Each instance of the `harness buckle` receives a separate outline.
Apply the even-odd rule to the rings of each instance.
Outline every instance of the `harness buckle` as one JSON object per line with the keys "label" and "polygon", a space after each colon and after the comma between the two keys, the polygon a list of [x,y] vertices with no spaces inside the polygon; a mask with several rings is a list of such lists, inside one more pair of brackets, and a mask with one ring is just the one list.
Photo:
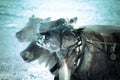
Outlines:
{"label": "harness buckle", "polygon": [[110,56],[111,60],[116,60],[117,58],[114,52],[112,52]]}
{"label": "harness buckle", "polygon": [[114,43],[111,55],[110,56],[111,60],[116,60],[117,58],[115,54],[116,43]]}

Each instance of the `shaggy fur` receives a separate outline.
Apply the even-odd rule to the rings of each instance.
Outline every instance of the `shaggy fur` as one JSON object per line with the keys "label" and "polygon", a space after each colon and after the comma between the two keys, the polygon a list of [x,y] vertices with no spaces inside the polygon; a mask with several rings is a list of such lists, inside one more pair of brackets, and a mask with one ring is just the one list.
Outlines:
{"label": "shaggy fur", "polygon": [[[16,33],[16,38],[21,42],[33,41],[36,40],[38,32],[39,33],[44,32],[49,30],[60,25],[64,24],[71,25],[75,23],[76,23],[77,19],[76,17],[69,20],[64,20],[66,19],[62,18],[52,21],[50,21],[50,18],[46,18],[44,19],[38,18],[34,16],[32,16],[32,18],[31,16],[28,22],[28,23],[25,24],[25,28],[24,26],[23,29],[22,29]],[[71,21],[72,19],[72,23]]]}
{"label": "shaggy fur", "polygon": [[[117,54],[118,51],[116,50],[120,49],[119,44],[120,46],[119,42],[120,40],[116,40],[120,38],[119,34],[120,32],[115,32],[114,29],[112,34],[112,32],[107,34],[107,32],[103,33],[101,33],[93,31],[90,31],[86,30],[88,31],[83,31],[83,32],[80,36],[82,40],[83,47],[82,52],[84,54],[83,59],[81,62],[81,63],[78,68],[77,68],[75,72],[79,77],[76,79],[81,80],[118,80],[120,77],[120,73],[118,67],[120,67],[119,60],[118,62],[120,55],[119,57],[119,53]],[[77,40],[77,36],[76,39],[70,31],[65,32],[67,31],[61,31],[63,32],[62,36],[62,46],[60,47],[61,44],[60,39],[61,37],[58,35],[60,35],[58,31],[59,31],[59,27],[58,29],[57,27],[56,32],[54,28],[54,30],[47,31],[47,34],[44,33],[43,36],[44,34],[47,38],[47,41],[45,38],[45,43],[49,43],[50,46],[46,49],[53,50],[55,45],[57,48],[55,48],[56,49],[62,48],[59,50],[69,47],[69,46],[74,44]],[[114,53],[117,58],[114,59],[110,56]],[[116,45],[115,50],[112,49],[114,45],[114,43],[117,43],[117,47]],[[77,32],[78,35],[78,31],[74,31],[72,32]],[[48,34],[50,35],[47,35]],[[44,44],[44,41],[43,42]]]}

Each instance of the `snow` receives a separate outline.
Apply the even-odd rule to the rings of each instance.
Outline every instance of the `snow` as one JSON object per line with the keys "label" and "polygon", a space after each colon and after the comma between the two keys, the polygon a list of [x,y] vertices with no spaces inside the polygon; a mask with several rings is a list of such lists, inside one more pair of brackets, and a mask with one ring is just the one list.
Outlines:
{"label": "snow", "polygon": [[37,60],[31,63],[24,62],[20,56],[20,54],[18,54],[30,44],[28,43],[22,43],[17,40],[15,36],[15,34],[18,30],[18,28],[12,27],[0,27],[0,35],[2,38],[0,40],[0,45],[1,43],[0,48],[0,80],[53,80],[53,76],[54,77],[44,65],[39,65]]}
{"label": "snow", "polygon": [[58,0],[60,1],[54,0],[49,0],[51,1],[45,0],[19,0],[21,1],[15,0],[0,0],[0,80],[53,80],[54,75],[51,75],[47,68],[44,67],[46,66],[40,65],[36,62],[38,61],[36,61],[32,63],[27,63],[23,61],[19,54],[19,53],[27,47],[29,43],[19,43],[14,34],[22,28],[24,27],[25,23],[27,23],[28,20],[33,14],[41,18],[52,17],[52,19],[57,19],[63,17],[67,18],[78,17],[78,24],[79,26],[83,25],[100,24],[109,24],[120,25],[119,11],[120,7],[120,1],[118,0],[96,0],[98,1],[92,0]]}

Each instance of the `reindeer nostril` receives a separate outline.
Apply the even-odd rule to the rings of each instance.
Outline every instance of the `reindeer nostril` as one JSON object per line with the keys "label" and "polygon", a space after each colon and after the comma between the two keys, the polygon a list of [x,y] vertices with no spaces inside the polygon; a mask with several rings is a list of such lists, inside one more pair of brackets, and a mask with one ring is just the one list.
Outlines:
{"label": "reindeer nostril", "polygon": [[16,35],[16,36],[19,40],[21,36],[20,32],[17,32]]}
{"label": "reindeer nostril", "polygon": [[24,57],[23,58],[24,61],[28,61],[28,58]]}
{"label": "reindeer nostril", "polygon": [[25,61],[29,62],[33,59],[33,55],[31,54],[27,51],[24,51],[20,53],[20,55],[23,59]]}
{"label": "reindeer nostril", "polygon": [[27,57],[28,53],[25,51],[24,51],[20,53],[20,55],[23,59],[24,60],[26,61],[28,58]]}

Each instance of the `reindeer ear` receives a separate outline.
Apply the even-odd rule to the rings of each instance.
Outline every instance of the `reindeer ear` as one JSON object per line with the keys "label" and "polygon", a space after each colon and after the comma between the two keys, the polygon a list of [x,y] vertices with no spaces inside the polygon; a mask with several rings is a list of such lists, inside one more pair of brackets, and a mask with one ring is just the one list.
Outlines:
{"label": "reindeer ear", "polygon": [[31,21],[35,19],[36,18],[35,15],[32,15],[29,19],[29,21]]}
{"label": "reindeer ear", "polygon": [[78,28],[80,29],[76,29],[72,31],[75,35],[77,37],[83,32],[84,28]]}
{"label": "reindeer ear", "polygon": [[77,17],[73,17],[75,18],[71,18],[69,22],[70,23],[76,23],[78,19]]}

